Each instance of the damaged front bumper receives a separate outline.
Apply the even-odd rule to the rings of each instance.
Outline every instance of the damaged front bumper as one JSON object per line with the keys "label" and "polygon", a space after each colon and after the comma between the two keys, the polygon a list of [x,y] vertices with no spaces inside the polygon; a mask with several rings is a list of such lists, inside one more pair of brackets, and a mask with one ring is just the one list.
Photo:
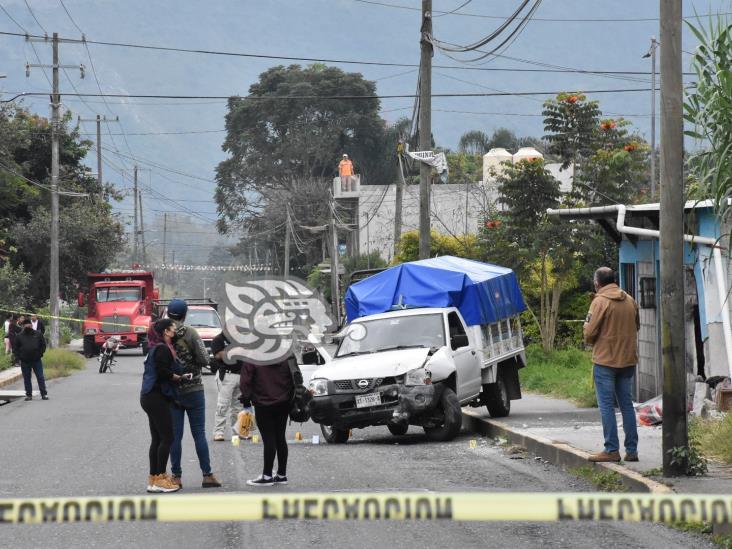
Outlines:
{"label": "damaged front bumper", "polygon": [[381,404],[365,407],[357,407],[356,398],[362,393],[338,393],[314,397],[311,403],[311,418],[317,423],[335,427],[341,429],[357,428],[378,425],[406,423],[411,423],[412,419],[427,412],[435,407],[441,398],[441,385],[406,386],[401,384],[383,385],[371,393],[376,393],[380,395]]}

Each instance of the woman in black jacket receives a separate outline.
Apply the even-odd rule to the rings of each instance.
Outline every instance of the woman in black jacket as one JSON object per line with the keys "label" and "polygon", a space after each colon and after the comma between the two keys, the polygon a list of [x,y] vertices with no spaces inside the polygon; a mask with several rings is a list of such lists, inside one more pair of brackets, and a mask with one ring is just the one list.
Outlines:
{"label": "woman in black jacket", "polygon": [[161,319],[155,323],[149,334],[149,341],[155,345],[150,350],[145,362],[140,400],[141,405],[148,417],[151,439],[149,451],[149,473],[147,491],[153,493],[178,491],[181,487],[173,482],[166,472],[173,436],[173,428],[171,410],[174,389],[172,383],[177,384],[181,379],[176,362],[177,358],[172,342],[175,331],[175,325],[171,319]]}
{"label": "woman in black jacket", "polygon": [[[294,387],[287,358],[281,362],[267,365],[242,364],[240,376],[241,401],[247,412],[254,403],[257,426],[262,437],[264,458],[263,472],[257,479],[246,480],[249,486],[271,486],[275,484],[288,484],[286,472],[288,451],[285,433]],[[273,471],[275,456],[278,462],[277,473],[273,475]]]}

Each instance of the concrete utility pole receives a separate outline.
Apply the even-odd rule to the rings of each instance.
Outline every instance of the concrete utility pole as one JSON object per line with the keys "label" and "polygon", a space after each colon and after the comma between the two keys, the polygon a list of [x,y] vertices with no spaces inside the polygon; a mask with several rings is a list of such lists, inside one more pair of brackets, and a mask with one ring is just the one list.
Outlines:
{"label": "concrete utility pole", "polygon": [[143,215],[142,194],[140,190],[139,192],[138,198],[140,221],[140,233],[142,249],[142,260],[143,264],[147,264],[146,250],[145,237],[145,233]]}
{"label": "concrete utility pole", "polygon": [[60,113],[59,70],[58,33],[53,33],[53,41],[52,46],[53,54],[52,83],[53,87],[52,98],[52,116],[51,133],[52,137],[51,164],[51,232],[50,255],[50,299],[49,303],[50,309],[50,346],[54,348],[59,346],[59,215],[59,198],[58,191],[59,169],[59,135]]}
{"label": "concrete utility pole", "polygon": [[283,277],[285,278],[289,277],[290,267],[290,226],[291,222],[289,210],[289,206],[288,205],[287,213],[287,217],[285,231],[284,256],[284,260]]}
{"label": "concrete utility pole", "polygon": [[212,278],[208,277],[204,277],[202,278],[203,290],[203,299],[205,300],[207,297],[207,287],[206,282]]}
{"label": "concrete utility pole", "polygon": [[[59,132],[61,123],[60,116],[60,110],[61,102],[59,84],[59,68],[79,68],[81,72],[81,78],[84,78],[84,65],[72,66],[60,65],[58,48],[59,44],[58,32],[52,34],[52,57],[51,136],[51,216],[50,239],[50,281],[49,302],[50,316],[50,346],[54,348],[59,346],[59,222]],[[26,63],[26,76],[30,76],[30,67],[36,67],[45,68],[49,65],[38,64],[34,65]],[[26,41],[48,41],[47,37],[40,39],[27,37]]]}
{"label": "concrete utility pole", "polygon": [[669,451],[679,447],[688,448],[685,355],[683,241],[684,204],[683,199],[683,93],[681,52],[682,36],[682,0],[660,0],[660,37],[663,48],[661,52],[661,198],[660,206],[661,312],[661,336],[663,379],[663,410],[664,416],[662,436],[664,476],[679,476],[685,474],[685,465],[672,464]]}
{"label": "concrete utility pole", "polygon": [[[80,116],[76,118],[79,123],[88,122],[96,122],[96,131],[97,141],[96,145],[97,155],[97,180],[100,187],[103,185],[103,170],[102,155],[101,132],[101,121],[107,122],[108,120],[106,116],[97,114],[95,119],[89,119],[83,118]],[[119,117],[117,115],[112,121],[119,121]]]}
{"label": "concrete utility pole", "polygon": [[402,225],[403,189],[404,189],[403,172],[402,156],[401,152],[398,152],[398,159],[400,172],[396,182],[395,197],[395,207],[394,230],[394,249],[395,255],[401,237]]}
{"label": "concrete utility pole", "polygon": [[[431,150],[431,71],[433,48],[430,41],[432,37],[432,0],[422,0],[422,10],[420,76],[419,121],[419,147],[421,151]],[[430,228],[430,203],[431,181],[431,166],[424,162],[420,162],[420,207],[419,230],[419,259],[429,258],[431,241]]]}
{"label": "concrete utility pole", "polygon": [[[367,269],[370,269],[370,228],[369,230],[370,220],[368,214],[368,212],[364,212],[365,223],[366,233],[366,240],[367,262]],[[373,215],[375,215],[375,211],[374,213]]]}
{"label": "concrete utility pole", "polygon": [[646,58],[651,57],[651,69],[652,73],[651,84],[651,153],[650,160],[651,194],[651,199],[655,199],[656,189],[656,135],[656,53],[659,43],[653,35],[651,38],[651,46],[647,54],[642,57]]}
{"label": "concrete utility pole", "polygon": [[[164,213],[163,241],[163,257],[162,264],[166,266],[166,261],[167,257],[166,253],[167,241],[167,213]],[[167,270],[166,268],[163,272],[161,287],[161,298],[165,299],[164,298],[165,294],[165,283],[168,276]]]}
{"label": "concrete utility pole", "polygon": [[133,185],[134,205],[133,237],[133,262],[135,263],[139,262],[138,238],[139,236],[138,227],[138,167],[136,164],[134,167],[134,181]]}
{"label": "concrete utility pole", "polygon": [[331,301],[334,317],[339,328],[340,326],[339,288],[338,271],[338,238],[335,217],[335,198],[332,198],[331,203],[330,229],[331,241]]}

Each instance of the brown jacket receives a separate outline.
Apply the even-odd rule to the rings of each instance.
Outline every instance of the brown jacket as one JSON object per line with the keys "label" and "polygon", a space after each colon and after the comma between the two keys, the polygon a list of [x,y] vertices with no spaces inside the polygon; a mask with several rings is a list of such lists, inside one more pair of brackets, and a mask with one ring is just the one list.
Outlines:
{"label": "brown jacket", "polygon": [[640,326],[638,308],[633,298],[613,283],[600,288],[592,302],[583,327],[584,342],[593,345],[592,359],[595,364],[611,367],[620,368],[637,365],[637,332]]}

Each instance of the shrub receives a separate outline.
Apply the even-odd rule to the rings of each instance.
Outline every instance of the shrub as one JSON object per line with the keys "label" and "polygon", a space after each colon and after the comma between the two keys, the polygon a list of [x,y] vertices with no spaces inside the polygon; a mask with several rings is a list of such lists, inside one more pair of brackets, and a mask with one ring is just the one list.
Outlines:
{"label": "shrub", "polygon": [[62,349],[48,349],[43,357],[44,373],[46,378],[51,379],[68,376],[75,370],[80,370],[84,368],[85,364],[85,360],[80,354]]}
{"label": "shrub", "polygon": [[590,353],[576,348],[569,348],[545,353],[539,344],[533,344],[526,347],[527,361],[527,366],[519,371],[522,386],[525,390],[574,401],[578,405],[584,407],[597,407],[596,400],[592,379],[592,365]]}

